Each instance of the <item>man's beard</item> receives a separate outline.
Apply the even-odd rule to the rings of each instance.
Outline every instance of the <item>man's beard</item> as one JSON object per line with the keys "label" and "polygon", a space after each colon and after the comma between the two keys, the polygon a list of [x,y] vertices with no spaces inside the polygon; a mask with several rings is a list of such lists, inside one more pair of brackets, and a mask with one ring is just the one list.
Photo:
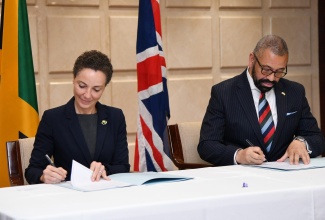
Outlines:
{"label": "man's beard", "polygon": [[[263,79],[257,80],[255,68],[255,65],[252,69],[252,76],[255,86],[263,93],[270,91],[275,85],[278,82],[274,81],[271,81],[267,79]],[[274,85],[271,87],[267,87],[262,85],[263,82],[271,83]]]}

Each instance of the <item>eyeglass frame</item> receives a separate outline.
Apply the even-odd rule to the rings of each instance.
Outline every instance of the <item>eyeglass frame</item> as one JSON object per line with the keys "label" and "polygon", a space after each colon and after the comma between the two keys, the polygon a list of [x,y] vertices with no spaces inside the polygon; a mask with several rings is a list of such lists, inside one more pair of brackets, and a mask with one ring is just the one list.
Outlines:
{"label": "eyeglass frame", "polygon": [[[274,77],[279,78],[283,78],[287,73],[287,66],[285,67],[285,71],[280,72],[276,72],[279,70],[275,70],[275,71],[270,67],[268,65],[268,67],[271,72],[272,73],[266,74],[262,72],[265,71],[266,71],[259,61],[256,55],[255,54],[254,52],[253,54],[254,56],[261,69],[261,73],[265,76],[267,77],[268,76],[274,73]],[[276,75],[281,73],[283,75],[280,77]]]}

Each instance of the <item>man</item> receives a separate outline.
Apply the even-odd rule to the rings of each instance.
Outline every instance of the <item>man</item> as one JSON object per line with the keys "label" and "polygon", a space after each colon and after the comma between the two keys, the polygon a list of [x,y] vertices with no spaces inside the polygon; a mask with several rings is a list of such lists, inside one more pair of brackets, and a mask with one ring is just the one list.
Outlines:
{"label": "man", "polygon": [[202,124],[198,151],[202,159],[219,166],[237,164],[260,164],[266,161],[283,161],[289,158],[291,164],[298,164],[300,159],[307,165],[310,161],[310,157],[320,156],[325,151],[325,141],[315,119],[311,113],[305,94],[304,87],[300,84],[283,78],[287,73],[288,49],[285,41],[277,35],[267,35],[258,42],[253,52],[249,54],[249,63],[247,69],[241,74],[231,79],[222,82],[212,87],[211,96]]}

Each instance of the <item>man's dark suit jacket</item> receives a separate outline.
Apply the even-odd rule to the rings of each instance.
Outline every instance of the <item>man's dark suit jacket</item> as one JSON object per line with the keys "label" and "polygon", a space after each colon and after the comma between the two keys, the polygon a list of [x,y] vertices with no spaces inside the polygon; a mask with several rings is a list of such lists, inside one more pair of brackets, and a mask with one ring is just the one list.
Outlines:
{"label": "man's dark suit jacket", "polygon": [[269,153],[266,152],[266,147],[264,144],[250,86],[245,70],[242,74],[213,86],[211,92],[211,97],[202,124],[200,135],[200,139],[198,147],[198,151],[202,159],[218,166],[229,165],[234,164],[234,155],[237,149],[249,147],[245,140],[248,139],[256,146],[261,147],[268,161],[275,161],[283,156],[287,148],[295,136],[303,136],[312,150],[311,157],[319,156],[325,150],[325,141],[317,124],[316,120],[311,113],[309,105],[305,96],[305,92],[304,87],[300,84],[283,78],[274,86],[275,91],[278,120],[271,149]]}
{"label": "man's dark suit jacket", "polygon": [[127,137],[126,136],[126,124],[124,115],[122,110],[97,103],[96,106],[98,119],[96,145],[94,158],[92,159],[81,129],[74,105],[74,97],[67,104],[56,108],[45,111],[38,128],[32,153],[29,166],[25,171],[25,178],[30,184],[39,183],[43,171],[49,163],[45,158],[45,154],[53,155],[55,166],[64,168],[68,172],[66,180],[70,180],[72,160],[74,160],[89,168],[92,161],[102,162],[109,174],[125,172],[129,172],[130,167],[129,163]]}

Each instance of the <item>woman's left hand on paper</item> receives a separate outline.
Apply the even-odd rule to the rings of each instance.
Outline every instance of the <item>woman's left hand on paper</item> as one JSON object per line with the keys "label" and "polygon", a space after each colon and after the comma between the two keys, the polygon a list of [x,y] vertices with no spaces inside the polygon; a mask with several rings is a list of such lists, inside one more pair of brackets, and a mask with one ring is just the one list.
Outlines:
{"label": "woman's left hand on paper", "polygon": [[105,166],[100,163],[102,162],[99,162],[93,161],[90,166],[90,170],[94,171],[93,172],[91,179],[93,181],[99,181],[101,177],[106,180],[110,180],[111,179],[107,176]]}

